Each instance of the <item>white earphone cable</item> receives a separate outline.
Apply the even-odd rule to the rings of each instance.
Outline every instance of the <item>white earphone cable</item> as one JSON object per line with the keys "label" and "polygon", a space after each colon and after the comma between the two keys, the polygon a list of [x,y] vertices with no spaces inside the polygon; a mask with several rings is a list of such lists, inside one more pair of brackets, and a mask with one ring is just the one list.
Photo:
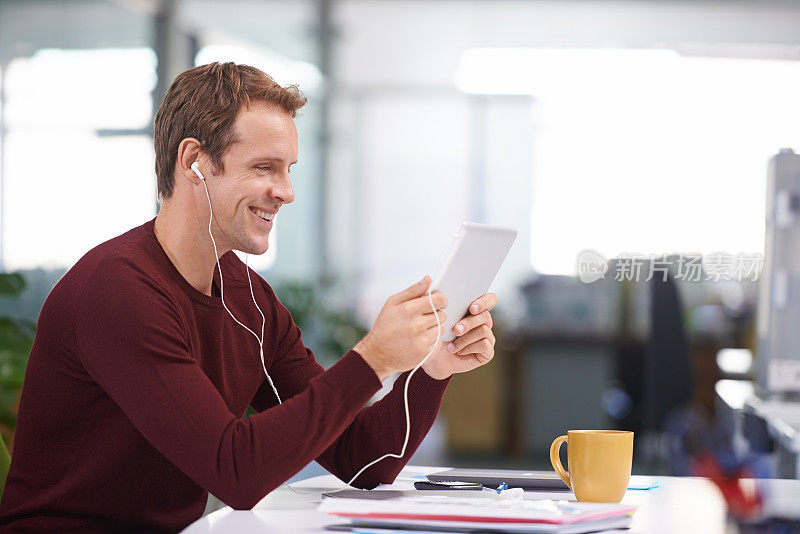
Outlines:
{"label": "white earphone cable", "polygon": [[422,361],[417,364],[409,374],[406,379],[404,387],[404,403],[406,422],[406,431],[403,445],[399,453],[388,453],[370,462],[360,469],[347,483],[349,487],[361,473],[373,465],[386,458],[392,457],[402,459],[405,454],[410,435],[410,420],[408,396],[408,389],[411,378],[422,365],[426,362],[436,349],[441,335],[441,324],[435,307],[432,300],[430,287],[427,293],[431,307],[436,318],[437,324],[437,338],[431,350]]}
{"label": "white earphone cable", "polygon": [[[210,214],[208,227],[208,231],[214,249],[216,264],[220,277],[220,296],[224,308],[234,321],[254,336],[259,346],[259,352],[263,370],[279,404],[283,404],[280,396],[266,368],[263,350],[263,342],[265,322],[265,316],[255,300],[249,269],[247,263],[248,255],[245,256],[245,263],[251,297],[255,306],[262,318],[261,337],[237,319],[224,302],[224,285],[217,247],[211,229],[213,218],[213,210],[208,188],[204,177],[196,167],[196,161],[191,167],[200,178],[203,184],[208,201]],[[435,350],[441,337],[441,323],[431,295],[431,289],[429,288],[427,295],[437,323],[437,337],[431,350],[413,369],[407,377],[404,387],[404,409],[406,421],[406,430],[403,444],[400,453],[388,453],[372,461],[364,466],[347,482],[347,487],[352,484],[358,476],[368,468],[386,458],[392,457],[401,459],[405,454],[410,436],[410,418],[408,396],[408,389],[411,378],[422,365],[428,360]],[[315,492],[300,492],[286,482],[286,486],[296,493],[317,493]],[[336,493],[347,488],[342,488],[328,493]]]}
{"label": "white earphone cable", "polygon": [[252,285],[249,273],[249,267],[246,266],[248,281],[250,284],[250,291],[255,305],[262,317],[262,333],[261,338],[253,331],[236,318],[224,302],[224,286],[223,277],[219,260],[218,250],[211,229],[213,217],[213,210],[207,185],[204,178],[202,179],[209,205],[210,213],[208,229],[208,233],[211,238],[216,260],[216,264],[220,275],[220,294],[222,303],[224,308],[234,321],[244,328],[254,336],[259,345],[259,352],[263,370],[277,398],[279,403],[282,403],[280,396],[269,374],[266,369],[263,351],[263,332],[265,320],[263,313],[258,306],[253,295]]}
{"label": "white earphone cable", "polygon": [[256,302],[254,294],[249,269],[247,264],[249,256],[245,252],[245,263],[250,293],[255,306],[262,318],[261,337],[259,345],[260,355],[263,370],[270,385],[279,403],[282,404],[281,398],[271,378],[266,369],[265,365],[263,349],[264,330],[265,322],[265,317],[262,311]]}

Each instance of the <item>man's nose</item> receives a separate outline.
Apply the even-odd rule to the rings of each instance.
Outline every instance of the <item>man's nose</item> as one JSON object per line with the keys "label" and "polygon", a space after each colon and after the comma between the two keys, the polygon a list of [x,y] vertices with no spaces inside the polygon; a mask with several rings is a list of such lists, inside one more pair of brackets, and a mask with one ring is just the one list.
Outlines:
{"label": "man's nose", "polygon": [[289,175],[287,174],[274,188],[273,193],[273,197],[280,201],[283,204],[288,204],[294,201],[294,194],[293,189]]}

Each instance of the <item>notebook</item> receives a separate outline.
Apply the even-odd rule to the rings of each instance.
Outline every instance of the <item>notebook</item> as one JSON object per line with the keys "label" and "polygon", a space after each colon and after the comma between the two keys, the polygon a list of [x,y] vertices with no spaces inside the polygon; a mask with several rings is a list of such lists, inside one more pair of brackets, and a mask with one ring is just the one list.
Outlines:
{"label": "notebook", "polygon": [[636,510],[635,506],[599,503],[581,503],[540,499],[517,499],[500,496],[491,492],[476,492],[467,496],[451,494],[441,495],[434,491],[408,492],[402,496],[387,499],[339,498],[326,498],[319,506],[318,511],[349,519],[353,527],[402,528],[407,529],[456,531],[460,532],[480,531],[542,533],[547,532],[565,534],[590,532],[603,529],[630,527],[631,516]]}

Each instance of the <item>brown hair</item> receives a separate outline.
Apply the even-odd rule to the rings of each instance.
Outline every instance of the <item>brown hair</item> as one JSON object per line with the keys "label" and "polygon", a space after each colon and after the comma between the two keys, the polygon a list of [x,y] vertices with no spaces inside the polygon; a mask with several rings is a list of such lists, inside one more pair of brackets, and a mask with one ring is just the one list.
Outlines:
{"label": "brown hair", "polygon": [[201,143],[203,151],[211,158],[215,173],[224,171],[222,157],[228,147],[235,142],[234,122],[241,108],[250,106],[251,101],[260,101],[277,105],[294,117],[296,113],[307,101],[296,85],[282,87],[263,71],[248,65],[215,62],[187,70],[177,76],[167,92],[154,120],[155,166],[159,197],[168,199],[173,192],[175,163],[180,142],[187,137],[194,137]]}

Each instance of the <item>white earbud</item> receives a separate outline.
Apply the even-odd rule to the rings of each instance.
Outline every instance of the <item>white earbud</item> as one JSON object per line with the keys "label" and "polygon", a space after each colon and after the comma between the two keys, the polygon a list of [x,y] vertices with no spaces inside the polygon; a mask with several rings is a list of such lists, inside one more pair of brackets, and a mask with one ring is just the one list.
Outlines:
{"label": "white earbud", "polygon": [[196,161],[189,166],[202,181],[205,181],[205,179],[201,172],[199,170],[198,162]]}

